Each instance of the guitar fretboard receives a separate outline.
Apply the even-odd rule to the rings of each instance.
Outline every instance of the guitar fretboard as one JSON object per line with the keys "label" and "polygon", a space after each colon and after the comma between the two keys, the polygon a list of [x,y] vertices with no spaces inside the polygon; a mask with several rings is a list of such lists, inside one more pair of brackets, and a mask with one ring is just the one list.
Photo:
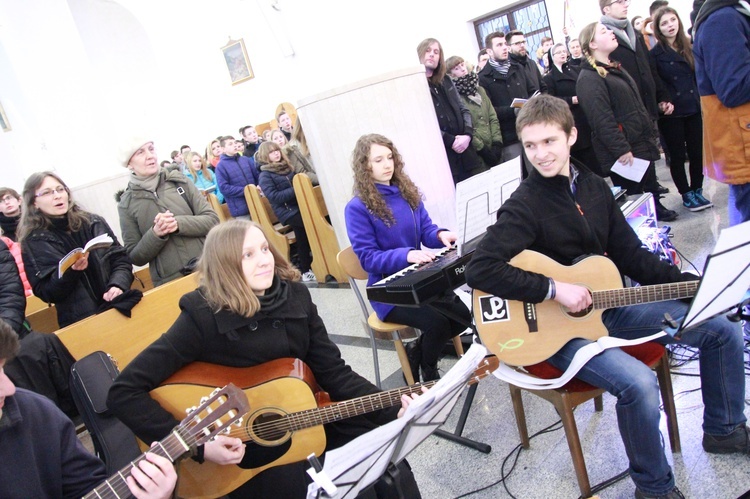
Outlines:
{"label": "guitar fretboard", "polygon": [[592,292],[593,309],[606,309],[641,304],[693,297],[699,285],[699,281],[683,282],[655,285],[625,288],[612,290],[596,291]]}
{"label": "guitar fretboard", "polygon": [[[145,454],[143,454],[84,496],[84,499],[118,499],[132,496],[127,485],[126,478],[131,474],[133,467],[138,465],[141,460],[145,459]],[[170,435],[159,442],[148,451],[166,458],[174,462],[189,450],[189,443],[185,440],[189,437],[180,434],[180,428],[176,428]]]}
{"label": "guitar fretboard", "polygon": [[286,418],[291,430],[295,431],[348,418],[391,407],[400,404],[401,396],[405,394],[409,394],[420,392],[422,386],[429,388],[434,385],[436,381],[428,382],[386,391],[341,402],[319,408],[315,408],[290,414]]}

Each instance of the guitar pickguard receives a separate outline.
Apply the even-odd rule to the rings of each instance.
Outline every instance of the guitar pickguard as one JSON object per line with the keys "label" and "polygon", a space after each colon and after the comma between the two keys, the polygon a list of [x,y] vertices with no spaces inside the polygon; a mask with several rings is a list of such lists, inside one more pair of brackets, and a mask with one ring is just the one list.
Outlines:
{"label": "guitar pickguard", "polygon": [[241,469],[250,469],[259,468],[275,461],[284,455],[292,447],[292,439],[288,439],[287,441],[279,445],[273,447],[263,446],[251,441],[245,441],[246,447],[245,454],[242,460],[238,465]]}

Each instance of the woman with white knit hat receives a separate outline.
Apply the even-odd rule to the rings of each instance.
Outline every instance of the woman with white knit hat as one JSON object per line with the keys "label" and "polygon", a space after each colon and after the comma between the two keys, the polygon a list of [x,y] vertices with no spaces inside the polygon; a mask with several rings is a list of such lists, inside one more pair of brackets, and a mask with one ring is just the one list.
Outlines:
{"label": "woman with white knit hat", "polygon": [[211,228],[219,222],[219,218],[193,183],[178,171],[169,171],[159,166],[153,140],[146,136],[127,138],[120,147],[118,160],[132,172],[130,183],[117,204],[124,246],[135,265],[149,264],[151,278],[156,287],[191,272],[202,252],[205,237]]}

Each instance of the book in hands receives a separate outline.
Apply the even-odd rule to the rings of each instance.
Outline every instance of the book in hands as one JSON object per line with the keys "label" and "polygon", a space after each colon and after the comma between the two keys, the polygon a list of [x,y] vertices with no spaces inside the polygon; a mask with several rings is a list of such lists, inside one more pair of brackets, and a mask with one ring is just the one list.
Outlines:
{"label": "book in hands", "polygon": [[523,107],[523,106],[528,100],[529,99],[515,98],[514,98],[510,105],[511,108],[515,108],[519,109]]}
{"label": "book in hands", "polygon": [[60,261],[58,265],[58,278],[62,278],[63,274],[80,259],[84,257],[89,252],[96,249],[106,248],[112,245],[114,241],[109,235],[105,233],[98,236],[92,239],[82,248],[77,248],[71,251],[64,257]]}

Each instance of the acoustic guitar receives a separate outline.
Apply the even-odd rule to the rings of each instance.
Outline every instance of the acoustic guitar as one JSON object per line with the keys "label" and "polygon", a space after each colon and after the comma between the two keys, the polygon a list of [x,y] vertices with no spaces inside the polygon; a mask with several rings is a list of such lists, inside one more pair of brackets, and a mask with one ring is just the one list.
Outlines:
{"label": "acoustic guitar", "polygon": [[[241,427],[232,430],[228,436],[238,437],[246,443],[245,457],[239,465],[220,465],[207,461],[200,465],[191,459],[181,462],[179,495],[183,497],[200,498],[217,497],[228,494],[266,469],[304,460],[311,452],[319,456],[325,451],[326,436],[322,425],[402,404],[401,395],[421,392],[422,386],[430,388],[435,381],[380,392],[341,402],[331,402],[330,397],[319,388],[310,369],[300,359],[282,358],[253,367],[235,368],[200,362],[192,362],[166,380],[161,386],[151,391],[151,396],[173,415],[177,415],[185,400],[191,400],[219,385],[231,382],[242,388],[249,401],[251,409],[244,417]],[[492,372],[499,364],[496,358],[488,357],[479,365],[470,383],[475,383]]]}
{"label": "acoustic guitar", "polygon": [[[208,397],[202,397],[200,406],[187,410],[188,414],[176,428],[165,438],[148,451],[175,462],[193,448],[206,442],[221,432],[226,432],[231,425],[238,423],[241,418],[249,409],[247,398],[243,391],[230,384],[221,389],[216,388]],[[126,480],[131,474],[132,468],[145,458],[145,453],[132,462],[84,496],[84,499],[118,499],[131,496]]]}
{"label": "acoustic guitar", "polygon": [[612,261],[602,256],[591,256],[571,266],[564,266],[537,252],[525,250],[512,259],[509,264],[517,268],[541,274],[559,281],[584,286],[590,290],[592,297],[592,306],[574,314],[554,300],[546,300],[536,304],[504,299],[478,290],[473,291],[473,312],[478,334],[487,349],[508,365],[520,366],[531,365],[544,361],[556,353],[571,339],[584,338],[594,341],[609,334],[600,317],[605,309],[693,297],[700,281],[693,281],[624,288],[619,271]]}

